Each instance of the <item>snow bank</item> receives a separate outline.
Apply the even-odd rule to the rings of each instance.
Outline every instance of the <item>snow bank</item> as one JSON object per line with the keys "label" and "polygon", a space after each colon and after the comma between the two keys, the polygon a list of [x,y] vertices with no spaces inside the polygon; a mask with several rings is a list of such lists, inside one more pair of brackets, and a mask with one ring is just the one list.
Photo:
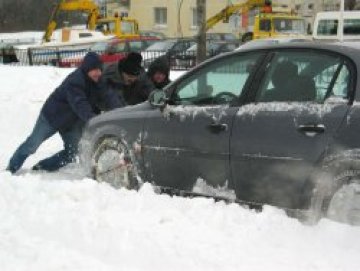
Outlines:
{"label": "snow bank", "polygon": [[155,194],[150,185],[145,185],[139,192],[122,190],[115,190],[109,186],[87,179],[70,181],[61,179],[51,181],[43,174],[28,173],[18,178],[3,173],[0,185],[0,216],[1,220],[0,229],[1,240],[0,249],[0,263],[3,270],[159,270],[356,270],[359,265],[356,261],[360,247],[359,238],[360,229],[323,220],[317,227],[306,227],[294,220],[287,218],[282,211],[267,206],[262,213],[256,213],[245,209],[235,204],[227,205],[221,202],[217,203],[207,199],[172,198],[168,196]]}

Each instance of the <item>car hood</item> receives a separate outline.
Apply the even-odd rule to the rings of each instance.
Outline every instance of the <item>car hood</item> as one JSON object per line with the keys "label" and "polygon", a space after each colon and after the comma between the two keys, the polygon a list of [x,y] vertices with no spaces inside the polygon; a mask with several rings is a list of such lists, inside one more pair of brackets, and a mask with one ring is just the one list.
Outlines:
{"label": "car hood", "polygon": [[88,124],[88,127],[96,126],[97,124],[114,120],[127,119],[135,116],[139,114],[144,111],[150,110],[152,108],[149,102],[147,101],[146,101],[144,102],[136,105],[119,108],[103,113],[91,119]]}

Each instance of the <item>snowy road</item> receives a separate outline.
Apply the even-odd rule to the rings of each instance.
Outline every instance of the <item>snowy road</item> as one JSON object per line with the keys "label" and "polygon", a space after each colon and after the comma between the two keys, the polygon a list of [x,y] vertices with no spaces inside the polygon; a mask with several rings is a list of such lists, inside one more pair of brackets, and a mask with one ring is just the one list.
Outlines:
{"label": "snowy road", "polygon": [[[145,185],[139,192],[114,189],[83,177],[80,169],[75,165],[71,165],[57,173],[35,173],[28,170],[36,161],[61,149],[61,140],[57,137],[48,141],[26,163],[18,176],[13,176],[4,171],[0,172],[0,271],[97,270],[274,270],[278,271],[341,270],[355,271],[360,270],[360,228],[336,223],[325,219],[315,226],[304,226],[296,220],[288,218],[283,211],[272,207],[265,207],[263,212],[255,213],[235,204],[228,205],[207,199],[189,199],[155,194],[150,185]],[[4,169],[12,153],[30,132],[44,100],[70,71],[47,67],[12,67],[0,66],[0,105],[2,109],[0,141],[1,146],[0,169]]]}

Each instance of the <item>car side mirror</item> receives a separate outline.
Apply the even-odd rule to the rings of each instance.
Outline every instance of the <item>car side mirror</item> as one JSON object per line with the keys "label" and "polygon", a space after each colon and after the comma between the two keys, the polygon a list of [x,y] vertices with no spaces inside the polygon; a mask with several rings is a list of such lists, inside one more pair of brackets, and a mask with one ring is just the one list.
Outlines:
{"label": "car side mirror", "polygon": [[156,90],[152,92],[151,92],[149,96],[149,100],[150,104],[154,107],[157,107],[161,109],[165,107],[168,101],[168,99],[165,92],[162,90]]}

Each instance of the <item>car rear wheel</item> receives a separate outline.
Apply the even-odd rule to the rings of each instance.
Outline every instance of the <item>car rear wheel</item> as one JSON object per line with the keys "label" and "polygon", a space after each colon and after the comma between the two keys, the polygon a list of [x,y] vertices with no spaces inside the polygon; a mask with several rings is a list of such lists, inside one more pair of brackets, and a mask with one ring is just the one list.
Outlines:
{"label": "car rear wheel", "polygon": [[345,180],[338,190],[334,193],[330,200],[327,210],[326,216],[330,219],[341,222],[353,225],[360,225],[360,178],[350,178],[349,180]]}
{"label": "car rear wheel", "polygon": [[[351,169],[351,166],[349,170],[344,169],[338,174],[334,174],[326,171],[319,175],[315,184],[309,210],[303,221],[308,224],[316,224],[321,218],[325,217],[335,221],[341,222],[354,225],[360,225],[360,175],[358,170]],[[340,168],[344,165],[334,163],[331,168]]]}
{"label": "car rear wheel", "polygon": [[138,184],[135,173],[133,161],[129,152],[125,145],[119,139],[115,137],[108,137],[103,139],[96,145],[95,150],[93,154],[92,160],[94,161],[92,171],[93,178],[100,182],[105,182],[111,185],[116,188],[126,188],[130,189],[137,188]]}

